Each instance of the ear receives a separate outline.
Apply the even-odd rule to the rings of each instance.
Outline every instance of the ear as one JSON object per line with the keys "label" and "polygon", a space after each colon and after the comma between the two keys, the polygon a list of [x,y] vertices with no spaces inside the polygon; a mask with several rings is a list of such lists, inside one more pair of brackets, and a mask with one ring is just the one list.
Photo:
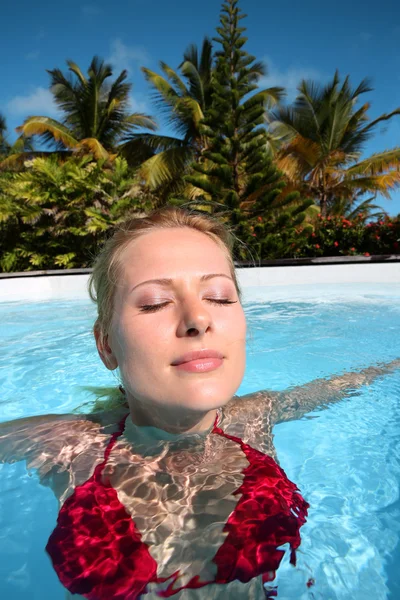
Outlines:
{"label": "ear", "polygon": [[102,333],[99,326],[95,323],[94,330],[94,334],[96,342],[97,349],[100,357],[105,366],[110,370],[114,370],[118,367],[118,363],[116,358],[109,344],[108,340],[108,336]]}

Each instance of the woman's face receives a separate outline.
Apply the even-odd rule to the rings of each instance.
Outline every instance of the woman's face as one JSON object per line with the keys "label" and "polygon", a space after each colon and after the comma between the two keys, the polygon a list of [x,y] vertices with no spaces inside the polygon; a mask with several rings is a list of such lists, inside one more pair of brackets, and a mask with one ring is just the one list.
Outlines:
{"label": "woman's face", "polygon": [[[188,228],[156,229],[133,241],[124,251],[122,257],[122,274],[115,296],[113,317],[108,337],[107,350],[100,353],[109,369],[119,367],[126,392],[143,406],[201,411],[209,411],[227,403],[239,387],[244,375],[246,326],[244,314],[230,272],[229,264],[221,248],[205,234]],[[188,353],[200,350],[204,352],[200,360],[189,360]],[[210,350],[217,353],[217,357],[206,358]]]}

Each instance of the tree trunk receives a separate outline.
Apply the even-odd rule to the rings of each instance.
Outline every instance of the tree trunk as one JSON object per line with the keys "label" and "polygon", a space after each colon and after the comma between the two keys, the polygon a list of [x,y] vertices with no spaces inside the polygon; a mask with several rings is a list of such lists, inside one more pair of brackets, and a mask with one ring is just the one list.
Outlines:
{"label": "tree trunk", "polygon": [[325,217],[327,216],[327,197],[325,193],[322,193],[320,197],[320,211],[322,216]]}

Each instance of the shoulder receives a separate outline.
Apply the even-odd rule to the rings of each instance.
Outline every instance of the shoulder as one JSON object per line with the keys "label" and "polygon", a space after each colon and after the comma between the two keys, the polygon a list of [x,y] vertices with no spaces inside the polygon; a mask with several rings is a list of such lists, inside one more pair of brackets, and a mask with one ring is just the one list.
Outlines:
{"label": "shoulder", "polygon": [[106,413],[102,414],[92,415],[67,414],[63,415],[51,414],[25,418],[0,424],[0,462],[15,462],[21,460],[35,461],[41,458],[55,461],[65,454],[71,456],[82,447],[82,443],[89,444],[102,438],[108,438],[116,424],[118,415],[113,418],[111,414]]}
{"label": "shoulder", "polygon": [[233,397],[232,399],[224,409],[224,418],[223,427],[226,432],[239,438],[244,442],[261,451],[275,457],[275,451],[273,445],[271,414],[272,407],[274,400],[274,392],[256,392],[246,395]]}
{"label": "shoulder", "polygon": [[86,420],[84,416],[69,414],[64,415],[54,414],[49,414],[47,415],[33,416],[0,423],[0,440],[4,438],[8,438],[24,433],[29,434],[33,432],[45,431],[53,427],[66,427],[68,430],[68,426],[75,427],[79,427],[78,423],[81,423]]}
{"label": "shoulder", "polygon": [[254,413],[264,413],[269,410],[272,410],[277,397],[279,393],[272,391],[265,391],[261,390],[240,396],[234,396],[228,406],[237,416],[243,416],[250,415]]}

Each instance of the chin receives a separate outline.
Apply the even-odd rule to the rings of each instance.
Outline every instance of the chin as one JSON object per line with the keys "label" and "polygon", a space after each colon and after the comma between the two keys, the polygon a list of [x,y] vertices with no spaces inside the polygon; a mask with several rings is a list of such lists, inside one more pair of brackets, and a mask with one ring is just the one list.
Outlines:
{"label": "chin", "polygon": [[205,412],[217,409],[226,405],[230,401],[234,394],[235,393],[224,393],[216,390],[214,394],[198,394],[194,393],[182,398],[181,402],[179,402],[180,406],[183,407],[197,411]]}

